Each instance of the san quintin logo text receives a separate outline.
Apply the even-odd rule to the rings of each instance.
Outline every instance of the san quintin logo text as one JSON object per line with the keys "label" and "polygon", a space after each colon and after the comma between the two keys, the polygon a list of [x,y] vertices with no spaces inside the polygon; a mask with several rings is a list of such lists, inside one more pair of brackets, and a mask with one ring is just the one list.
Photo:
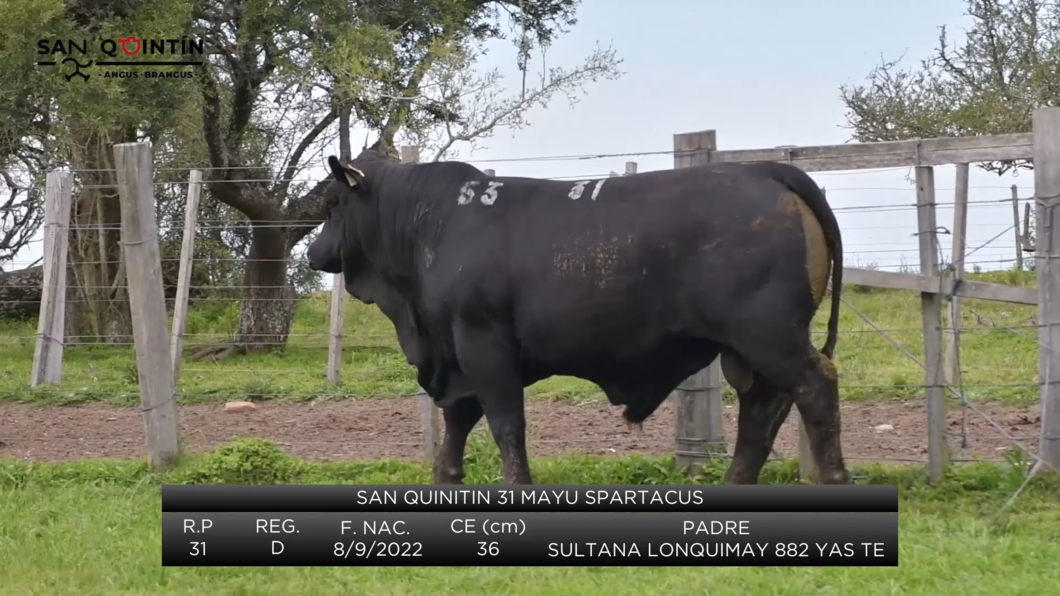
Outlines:
{"label": "san quintin logo text", "polygon": [[94,74],[101,74],[105,78],[141,79],[186,79],[194,77],[194,71],[182,67],[199,67],[203,66],[204,42],[200,39],[183,38],[177,39],[141,39],[133,35],[111,39],[104,39],[91,43],[87,40],[57,39],[40,39],[37,43],[37,55],[50,58],[38,60],[37,65],[44,67],[60,67],[67,82],[77,78],[85,82]]}

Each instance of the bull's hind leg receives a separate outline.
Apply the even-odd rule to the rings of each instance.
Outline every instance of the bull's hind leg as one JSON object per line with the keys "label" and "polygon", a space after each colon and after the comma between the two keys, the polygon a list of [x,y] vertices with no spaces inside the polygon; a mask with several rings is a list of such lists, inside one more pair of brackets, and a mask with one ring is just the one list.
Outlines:
{"label": "bull's hind leg", "polygon": [[838,383],[838,375],[833,363],[825,356],[810,345],[806,373],[803,381],[794,392],[795,404],[803,420],[816,466],[819,484],[851,484],[851,479],[845,465],[841,447],[841,426],[839,408]]}
{"label": "bull's hind leg", "polygon": [[779,391],[768,381],[759,374],[754,374],[752,383],[748,389],[738,392],[739,402],[737,439],[733,458],[725,478],[725,484],[757,484],[761,469],[767,460],[781,426],[789,414],[793,401],[790,395]]}
{"label": "bull's hind leg", "polygon": [[443,415],[445,422],[445,432],[442,447],[435,460],[433,472],[435,484],[462,484],[465,474],[463,460],[467,440],[471,431],[483,415],[483,409],[478,399],[474,397],[468,397],[457,401],[451,405],[443,408]]}
{"label": "bull's hind leg", "polygon": [[[753,394],[761,376],[780,394],[790,395],[802,416],[818,471],[818,484],[850,484],[850,478],[843,460],[840,439],[840,422],[838,398],[838,376],[832,364],[810,342],[808,330],[789,335],[767,335],[765,330],[782,328],[782,324],[768,324],[764,322],[733,347],[755,372],[754,383],[750,389]],[[744,399],[742,394],[738,446],[744,433],[750,432],[754,436],[756,424],[763,425],[768,414],[754,414],[755,418],[744,423]],[[744,472],[730,469],[730,477],[743,478]],[[785,413],[790,410],[790,400]]]}
{"label": "bull's hind leg", "polygon": [[454,327],[454,336],[456,353],[461,369],[476,388],[479,401],[503,460],[504,479],[507,484],[532,484],[526,449],[526,422],[524,408],[524,390],[515,359],[516,352],[514,343],[505,329],[485,323],[474,325],[462,321]]}

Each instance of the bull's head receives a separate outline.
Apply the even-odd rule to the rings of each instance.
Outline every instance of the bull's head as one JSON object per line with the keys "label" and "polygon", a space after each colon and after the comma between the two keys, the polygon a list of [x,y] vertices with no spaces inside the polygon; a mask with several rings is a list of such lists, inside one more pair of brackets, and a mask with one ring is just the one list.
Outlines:
{"label": "bull's head", "polygon": [[363,150],[357,158],[345,165],[335,156],[328,157],[328,164],[334,178],[326,190],[324,198],[326,211],[324,226],[319,236],[308,248],[307,254],[311,270],[333,273],[343,272],[343,251],[352,251],[356,253],[347,255],[348,266],[359,266],[358,261],[364,260],[357,231],[354,203],[360,198],[367,198],[369,191],[366,185],[365,169],[371,170],[378,163],[392,160],[387,154],[376,149],[374,144],[372,148]]}
{"label": "bull's head", "polygon": [[335,274],[342,272],[346,291],[353,297],[366,304],[376,304],[394,326],[402,350],[409,364],[417,367],[419,384],[442,405],[473,394],[461,371],[438,366],[431,350],[429,338],[419,322],[415,311],[394,285],[387,281],[368,259],[363,249],[357,223],[358,203],[369,198],[369,179],[374,166],[394,159],[373,147],[365,150],[352,162],[344,164],[334,156],[329,157],[328,162],[334,179],[325,191],[326,217],[320,234],[308,248],[307,254],[311,270]]}

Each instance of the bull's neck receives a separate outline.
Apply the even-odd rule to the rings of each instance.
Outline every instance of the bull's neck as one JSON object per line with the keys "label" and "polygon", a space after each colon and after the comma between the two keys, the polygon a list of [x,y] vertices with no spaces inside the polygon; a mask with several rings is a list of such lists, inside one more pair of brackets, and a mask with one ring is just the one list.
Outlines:
{"label": "bull's neck", "polygon": [[419,230],[425,222],[423,216],[431,210],[426,208],[429,197],[429,168],[410,164],[392,164],[383,169],[372,194],[377,198],[373,202],[375,213],[371,219],[376,223],[367,249],[372,255],[371,259],[382,273],[405,294],[413,289],[416,269],[416,252]]}

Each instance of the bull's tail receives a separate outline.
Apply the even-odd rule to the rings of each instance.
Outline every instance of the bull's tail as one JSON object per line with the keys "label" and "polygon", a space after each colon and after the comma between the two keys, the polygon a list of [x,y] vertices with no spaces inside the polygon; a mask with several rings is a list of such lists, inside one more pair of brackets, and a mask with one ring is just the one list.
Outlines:
{"label": "bull's tail", "polygon": [[832,257],[831,284],[831,307],[826,340],[821,352],[831,360],[837,343],[843,267],[842,240],[839,225],[824,193],[806,172],[790,164],[775,162],[766,162],[762,164],[773,178],[800,196],[817,218],[823,229]]}

